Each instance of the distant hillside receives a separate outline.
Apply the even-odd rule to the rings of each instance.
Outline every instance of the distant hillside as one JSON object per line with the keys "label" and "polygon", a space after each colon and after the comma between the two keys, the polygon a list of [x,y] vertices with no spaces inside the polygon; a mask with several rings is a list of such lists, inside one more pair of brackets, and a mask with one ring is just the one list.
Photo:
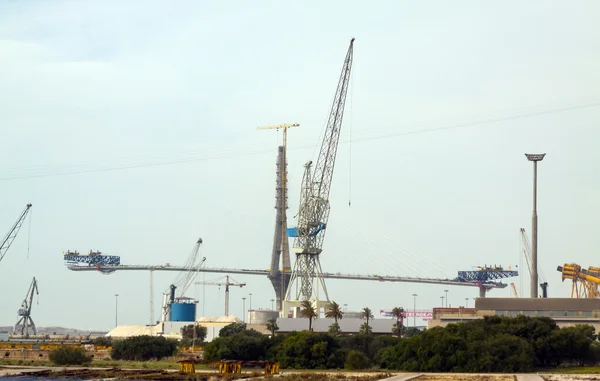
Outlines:
{"label": "distant hillside", "polygon": [[[36,327],[38,335],[61,335],[82,336],[86,336],[93,332],[96,333],[99,331],[90,331],[74,329],[70,328],[58,327]],[[9,331],[8,332],[12,333],[14,326],[0,326],[0,332],[5,331],[3,332]]]}

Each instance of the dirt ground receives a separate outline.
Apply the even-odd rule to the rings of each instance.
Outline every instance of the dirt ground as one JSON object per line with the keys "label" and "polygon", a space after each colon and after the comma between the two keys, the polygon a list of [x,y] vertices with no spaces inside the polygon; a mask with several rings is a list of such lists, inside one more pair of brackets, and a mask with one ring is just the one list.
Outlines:
{"label": "dirt ground", "polygon": [[545,380],[550,381],[583,381],[600,380],[600,375],[587,375],[567,374],[557,374],[553,375],[544,375],[542,376]]}
{"label": "dirt ground", "polygon": [[470,375],[464,374],[451,374],[447,375],[424,375],[416,378],[415,381],[480,381],[515,381],[515,376],[511,375],[484,375],[474,374]]}

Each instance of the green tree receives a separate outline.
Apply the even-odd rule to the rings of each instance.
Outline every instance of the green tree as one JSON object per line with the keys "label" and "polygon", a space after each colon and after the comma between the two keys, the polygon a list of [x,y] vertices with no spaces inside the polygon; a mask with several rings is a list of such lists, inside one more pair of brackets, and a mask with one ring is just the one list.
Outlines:
{"label": "green tree", "polygon": [[347,355],[346,361],[343,368],[350,370],[355,370],[366,369],[370,367],[371,363],[369,358],[363,353],[357,350],[350,350]]}
{"label": "green tree", "polygon": [[183,339],[193,340],[197,340],[198,342],[202,342],[206,339],[207,333],[207,328],[196,324],[191,324],[182,327],[180,331]]}
{"label": "green tree", "polygon": [[49,359],[53,364],[58,365],[84,365],[89,364],[92,360],[92,356],[87,354],[84,349],[80,348],[62,347],[51,351],[49,354]]}
{"label": "green tree", "polygon": [[374,319],[374,317],[370,308],[366,307],[361,311],[360,318],[362,319],[366,319],[366,323],[363,324],[360,329],[361,333],[370,334],[371,332],[371,328],[369,324],[369,320]]}
{"label": "green tree", "polygon": [[93,344],[96,346],[111,346],[112,344],[112,338],[110,337],[105,336],[102,336],[98,337],[93,340]]}
{"label": "green tree", "polygon": [[114,360],[122,360],[147,361],[151,359],[155,359],[159,360],[163,358],[173,356],[177,349],[177,341],[172,339],[167,339],[161,336],[158,337],[145,335],[143,336],[134,336],[116,342],[112,347],[111,356]]}
{"label": "green tree", "polygon": [[396,323],[393,327],[392,329],[392,333],[399,337],[402,337],[404,329],[403,325],[403,321],[405,316],[405,313],[404,308],[400,307],[394,307],[391,312],[392,316],[396,318]]}
{"label": "green tree", "polygon": [[223,337],[236,335],[236,334],[244,332],[246,329],[246,324],[244,323],[232,323],[222,328],[219,332],[219,337]]}
{"label": "green tree", "polygon": [[279,328],[277,324],[276,319],[272,318],[269,318],[266,325],[267,330],[269,330],[273,336],[274,334],[275,336],[275,332],[280,329]]}
{"label": "green tree", "polygon": [[328,329],[329,334],[334,335],[332,336],[337,336],[342,332],[338,323],[334,323],[330,325]]}
{"label": "green tree", "polygon": [[312,321],[318,316],[316,311],[312,304],[309,300],[304,300],[301,304],[300,316],[308,319],[309,321],[309,331],[312,331]]}

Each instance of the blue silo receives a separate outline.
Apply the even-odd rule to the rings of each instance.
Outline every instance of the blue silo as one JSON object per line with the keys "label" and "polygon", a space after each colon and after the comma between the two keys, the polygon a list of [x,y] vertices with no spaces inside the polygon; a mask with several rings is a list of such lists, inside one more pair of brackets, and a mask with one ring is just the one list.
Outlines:
{"label": "blue silo", "polygon": [[196,305],[195,301],[187,301],[179,300],[176,302],[171,304],[171,321],[191,322],[195,322],[196,309]]}

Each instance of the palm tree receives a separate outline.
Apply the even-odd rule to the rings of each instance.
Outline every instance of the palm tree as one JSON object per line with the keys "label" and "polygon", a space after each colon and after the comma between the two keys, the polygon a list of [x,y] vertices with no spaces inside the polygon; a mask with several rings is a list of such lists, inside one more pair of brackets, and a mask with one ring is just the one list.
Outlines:
{"label": "palm tree", "polygon": [[396,317],[396,323],[393,329],[394,332],[400,337],[402,336],[403,328],[403,322],[405,310],[401,307],[394,307],[391,312],[392,316]]}
{"label": "palm tree", "polygon": [[336,325],[337,324],[339,319],[340,321],[343,317],[343,312],[339,304],[338,304],[334,301],[332,301],[327,307],[325,314],[325,317],[334,319]]}
{"label": "palm tree", "polygon": [[272,318],[269,318],[266,325],[267,330],[269,330],[274,337],[275,333],[279,328],[276,322],[276,319]]}
{"label": "palm tree", "polygon": [[341,330],[337,321],[343,318],[343,312],[339,304],[334,301],[328,305],[325,312],[325,318],[334,319],[335,322],[329,328],[329,333],[335,336],[339,334]]}
{"label": "palm tree", "polygon": [[365,330],[366,334],[370,333],[370,328],[369,323],[370,319],[374,319],[374,317],[371,310],[367,307],[364,307],[360,315],[361,319],[366,319]]}
{"label": "palm tree", "polygon": [[300,316],[304,317],[309,319],[309,331],[312,331],[312,323],[313,319],[317,317],[317,313],[313,306],[311,302],[307,300],[303,300],[301,304]]}

